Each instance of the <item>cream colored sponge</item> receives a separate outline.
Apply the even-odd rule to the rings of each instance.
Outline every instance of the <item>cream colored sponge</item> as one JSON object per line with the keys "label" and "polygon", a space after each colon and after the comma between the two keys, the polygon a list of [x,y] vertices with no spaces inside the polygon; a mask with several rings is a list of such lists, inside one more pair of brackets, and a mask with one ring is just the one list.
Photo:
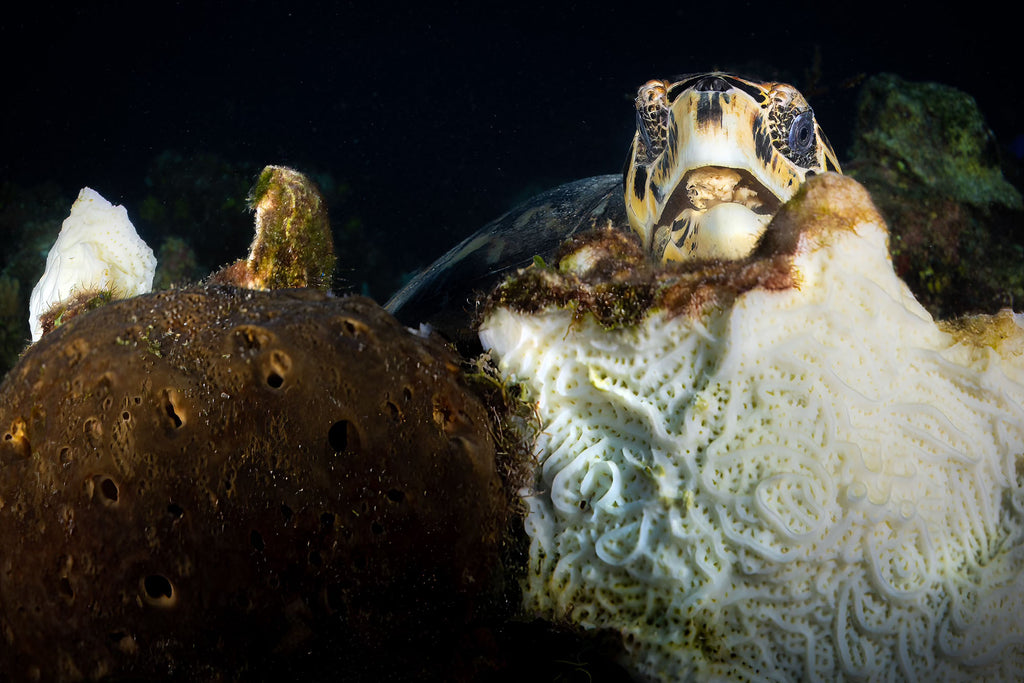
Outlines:
{"label": "cream colored sponge", "polygon": [[154,253],[137,234],[124,207],[113,205],[92,189],[84,187],[74,203],[57,239],[48,255],[44,274],[33,290],[30,299],[30,324],[33,341],[37,341],[43,333],[40,318],[53,307],[81,294],[107,292],[116,298],[125,298],[151,291],[156,264]]}
{"label": "cream colored sponge", "polygon": [[[588,281],[589,273],[522,273],[504,292],[530,287],[534,306],[513,305],[497,295],[480,333],[506,377],[524,384],[542,420],[535,483],[524,495],[531,548],[524,594],[528,610],[553,619],[621,632],[631,670],[643,680],[1019,680],[1024,660],[1024,332],[1010,312],[948,324],[935,323],[894,273],[887,251],[887,231],[862,188],[852,179],[829,175],[813,178],[776,218],[752,258],[732,264],[699,264],[686,271],[616,274],[613,283]],[[635,292],[654,292],[640,318],[603,319],[586,306],[602,291]]]}

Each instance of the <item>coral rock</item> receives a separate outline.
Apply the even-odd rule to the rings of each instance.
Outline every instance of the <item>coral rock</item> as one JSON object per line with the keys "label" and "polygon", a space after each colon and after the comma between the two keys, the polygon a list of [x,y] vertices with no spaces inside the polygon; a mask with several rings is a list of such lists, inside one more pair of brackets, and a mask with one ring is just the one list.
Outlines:
{"label": "coral rock", "polygon": [[[646,680],[1019,680],[1024,660],[1024,336],[1020,317],[1004,313],[937,325],[893,272],[886,229],[862,187],[850,178],[825,173],[811,179],[777,215],[751,258],[615,276],[622,285],[645,291],[634,308],[610,322],[594,291],[608,284],[548,269],[542,279],[528,271],[498,292],[480,332],[505,377],[521,381],[540,418],[539,459],[526,522],[531,544],[524,599],[537,615],[622,634],[631,670]],[[533,287],[529,306],[512,304],[500,294]]]}

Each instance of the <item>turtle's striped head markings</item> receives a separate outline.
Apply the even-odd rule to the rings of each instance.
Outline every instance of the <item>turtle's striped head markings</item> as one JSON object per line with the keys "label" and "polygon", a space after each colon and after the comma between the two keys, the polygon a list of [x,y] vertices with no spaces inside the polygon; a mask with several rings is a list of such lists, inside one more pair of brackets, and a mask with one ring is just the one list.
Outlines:
{"label": "turtle's striped head markings", "polygon": [[827,171],[840,172],[839,163],[805,99],[794,87],[781,83],[756,83],[721,72],[687,77],[673,83],[653,79],[640,88],[636,101],[637,128],[625,170],[625,200],[631,226],[641,237],[646,248],[663,261],[696,258],[741,258],[751,251],[780,205],[790,199],[807,176]]}

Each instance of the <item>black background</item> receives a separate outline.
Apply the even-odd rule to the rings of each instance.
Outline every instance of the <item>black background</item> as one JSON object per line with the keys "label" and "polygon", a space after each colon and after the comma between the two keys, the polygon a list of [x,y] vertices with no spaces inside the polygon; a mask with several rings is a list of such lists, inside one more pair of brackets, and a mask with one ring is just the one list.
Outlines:
{"label": "black background", "polygon": [[23,185],[56,180],[72,194],[87,184],[134,214],[149,162],[163,150],[214,152],[228,159],[287,164],[308,172],[326,173],[351,186],[352,205],[375,240],[412,250],[422,266],[462,237],[530,194],[571,179],[620,170],[633,128],[632,97],[646,79],[714,69],[791,82],[806,93],[842,160],[847,154],[857,94],[849,81],[881,71],[954,85],[976,96],[1007,155],[1021,132],[1020,21],[981,6],[897,4],[740,2],[545,5],[454,3],[436,7],[357,3],[134,3],[99,7],[37,4],[5,11],[0,37],[4,68],[0,170],[3,179]]}

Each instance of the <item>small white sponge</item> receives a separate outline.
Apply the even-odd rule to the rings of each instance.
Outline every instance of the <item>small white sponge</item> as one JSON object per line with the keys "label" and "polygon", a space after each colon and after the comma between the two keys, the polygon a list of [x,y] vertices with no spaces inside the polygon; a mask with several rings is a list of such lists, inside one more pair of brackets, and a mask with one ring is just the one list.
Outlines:
{"label": "small white sponge", "polygon": [[633,671],[643,680],[1018,680],[1024,667],[1024,333],[1008,312],[977,321],[1000,333],[974,336],[935,324],[892,271],[883,225],[863,224],[793,258],[799,286],[779,291],[751,289],[728,306],[697,317],[653,311],[636,327],[610,330],[565,308],[528,314],[497,307],[485,321],[480,335],[508,378],[523,382],[542,420],[535,486],[525,493],[531,550],[524,590],[527,608],[548,618],[621,632]]}
{"label": "small white sponge", "polygon": [[124,207],[113,205],[92,189],[84,187],[75,201],[56,241],[48,254],[45,272],[33,290],[30,299],[30,324],[33,343],[42,336],[41,316],[53,307],[80,293],[109,291],[117,298],[125,298],[148,292],[152,289],[156,260],[152,250],[137,234]]}

